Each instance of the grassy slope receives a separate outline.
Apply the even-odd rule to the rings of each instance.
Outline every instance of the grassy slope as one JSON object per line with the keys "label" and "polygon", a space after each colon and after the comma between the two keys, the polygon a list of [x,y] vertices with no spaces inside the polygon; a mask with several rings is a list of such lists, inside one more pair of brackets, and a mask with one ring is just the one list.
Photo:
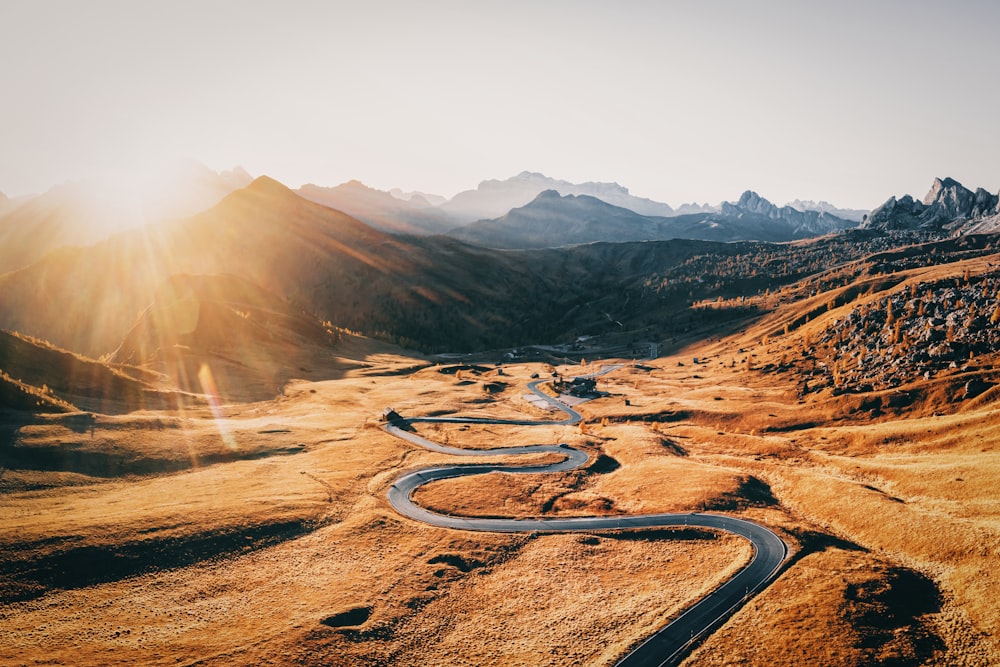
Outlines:
{"label": "grassy slope", "polygon": [[[0,331],[0,369],[6,376],[5,384],[9,400],[0,403],[0,407],[34,411],[53,409],[57,411],[73,409],[74,405],[87,409],[108,412],[119,412],[144,408],[159,409],[176,403],[179,397],[173,393],[154,391],[148,382],[152,378],[139,369],[109,365],[53,346],[47,342],[5,331]],[[32,405],[32,400],[23,397],[30,394],[42,405]]]}
{"label": "grassy slope", "polygon": [[182,391],[198,393],[216,392],[224,400],[244,401],[267,400],[279,394],[286,383],[294,378],[335,377],[334,346],[341,335],[285,300],[249,282],[232,275],[174,275],[159,289],[153,302],[144,312],[112,357],[114,361],[143,365],[162,374]]}
{"label": "grassy slope", "polygon": [[[298,385],[276,404],[226,408],[227,424],[240,447],[255,447],[279,437],[305,441],[306,449],[296,455],[199,467],[187,473],[8,493],[3,504],[0,539],[6,553],[3,591],[10,602],[2,608],[6,630],[0,642],[0,659],[44,654],[47,659],[68,659],[96,663],[115,657],[148,662],[202,659],[219,663],[254,663],[280,656],[312,663],[367,664],[375,655],[394,661],[452,662],[459,652],[487,651],[476,609],[508,595],[513,581],[525,585],[520,600],[509,599],[509,610],[489,624],[488,635],[512,651],[544,659],[552,647],[625,626],[611,645],[601,642],[575,648],[581,661],[608,661],[691,597],[699,595],[747,557],[746,545],[736,540],[694,534],[666,550],[661,539],[461,535],[401,521],[385,506],[384,489],[399,470],[449,458],[415,451],[374,428],[374,417],[385,404],[413,408],[415,386],[424,401],[461,410],[490,407],[446,374],[394,375],[414,362],[373,348],[347,377],[326,383]],[[359,636],[325,626],[319,621],[359,605],[372,608]],[[573,562],[581,581],[568,590],[556,576],[566,559]],[[189,414],[181,433],[193,437],[199,417],[207,434],[215,424],[208,414]],[[102,562],[98,572],[62,567],[67,562]],[[58,627],[48,621],[53,603],[64,610]],[[652,574],[671,579],[671,586],[649,585]],[[470,622],[454,627],[450,621],[460,609]],[[555,613],[538,635],[525,631]],[[150,440],[140,437],[130,441],[133,448],[148,448]],[[431,636],[448,625],[444,644]],[[528,381],[528,368],[518,371],[518,383]],[[608,564],[606,570],[591,570],[594,560]]]}
{"label": "grassy slope", "polygon": [[[531,373],[547,371],[535,363],[507,368],[504,392],[487,395],[480,385],[500,378],[447,376],[389,348],[354,339],[345,342],[338,380],[292,384],[276,402],[224,407],[221,421],[205,410],[185,412],[164,434],[121,418],[117,429],[98,424],[99,440],[149,456],[162,449],[193,460],[189,471],[106,481],[36,471],[34,490],[11,485],[0,507],[3,589],[9,602],[0,607],[0,661],[42,659],[97,663],[120,659],[156,664],[199,660],[209,664],[454,663],[457,659],[486,660],[501,646],[504,660],[548,664],[606,664],[747,557],[745,543],[730,539],[631,540],[608,537],[471,535],[421,526],[398,518],[384,502],[385,489],[400,471],[453,459],[396,442],[375,427],[374,417],[389,405],[406,414],[541,414],[521,398]],[[843,314],[836,308],[818,314],[810,284],[768,297],[773,313],[738,334],[702,343],[644,366],[628,366],[600,380],[609,396],[584,405],[587,423],[579,428],[428,427],[444,441],[475,447],[569,441],[615,461],[585,474],[481,480],[485,492],[468,480],[445,482],[423,491],[429,503],[472,511],[518,514],[723,508],[783,530],[798,546],[792,563],[779,580],[703,644],[688,664],[970,665],[999,663],[996,565],[1000,553],[997,419],[991,397],[957,401],[949,374],[912,385],[927,399],[873,414],[859,394],[836,394],[831,388],[798,396],[806,364],[774,371]],[[227,448],[224,431],[242,451],[291,454],[283,446],[304,443],[298,454],[209,464],[194,463],[201,448]],[[116,565],[98,577],[61,565],[93,553]],[[905,282],[965,273],[963,264],[907,275],[884,289],[906,289]],[[558,574],[577,575],[579,583],[568,587]],[[344,612],[356,625],[335,627]]]}

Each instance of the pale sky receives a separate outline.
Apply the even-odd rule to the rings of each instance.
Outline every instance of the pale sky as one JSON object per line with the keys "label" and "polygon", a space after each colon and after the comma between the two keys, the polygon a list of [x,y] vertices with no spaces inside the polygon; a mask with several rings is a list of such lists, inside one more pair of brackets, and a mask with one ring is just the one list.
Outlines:
{"label": "pale sky", "polygon": [[354,178],[379,188],[401,187],[451,196],[488,178],[506,178],[526,169],[569,181],[617,181],[636,194],[669,203],[730,201],[749,188],[779,204],[794,198],[825,199],[843,207],[872,208],[894,194],[924,195],[935,176],[952,176],[970,187],[1000,190],[1000,135],[997,131],[1000,2],[704,0],[696,1],[362,1],[0,0],[0,190],[10,196],[43,191],[59,183],[189,157],[220,171],[240,164],[254,175],[268,174],[294,188],[308,182],[331,186]]}

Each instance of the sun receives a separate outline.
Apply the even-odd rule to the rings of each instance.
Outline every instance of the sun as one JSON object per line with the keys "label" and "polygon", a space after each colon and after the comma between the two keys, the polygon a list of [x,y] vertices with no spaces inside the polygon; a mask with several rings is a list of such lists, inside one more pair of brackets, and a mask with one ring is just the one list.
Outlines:
{"label": "sun", "polygon": [[137,158],[98,171],[85,182],[93,198],[111,212],[122,228],[126,228],[194,215],[216,203],[226,193],[219,189],[219,173],[191,158],[159,158],[153,157],[146,159]]}

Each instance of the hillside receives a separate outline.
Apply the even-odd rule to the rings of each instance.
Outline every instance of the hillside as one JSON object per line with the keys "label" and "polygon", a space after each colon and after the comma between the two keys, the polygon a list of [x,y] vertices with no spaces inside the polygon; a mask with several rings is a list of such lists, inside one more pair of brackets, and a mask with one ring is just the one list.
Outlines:
{"label": "hillside", "polygon": [[173,275],[156,293],[152,304],[148,307],[111,357],[114,362],[153,368],[165,375],[181,390],[198,394],[212,392],[228,400],[265,400],[280,394],[285,384],[294,377],[310,377],[318,372],[324,377],[332,376],[332,353],[340,334],[266,290],[234,276],[214,275]]}
{"label": "hillside", "polygon": [[[549,475],[505,474],[447,480],[421,488],[418,500],[427,506],[468,516],[611,516],[681,511],[733,514],[771,527],[792,545],[793,555],[769,586],[755,595],[695,649],[684,665],[866,665],[997,664],[998,537],[996,351],[923,360],[918,351],[953,342],[995,348],[990,327],[968,313],[996,309],[998,237],[965,237],[924,243],[920,234],[889,236],[869,230],[791,244],[598,244],[530,253],[555,271],[597,262],[608,270],[649,277],[644,291],[615,295],[620,301],[642,299],[655,313],[658,292],[673,302],[703,286],[722,297],[696,302],[661,342],[659,358],[620,366],[597,381],[601,395],[577,407],[586,421],[579,426],[416,424],[419,435],[463,449],[562,441],[585,451],[592,462],[585,469]],[[712,588],[751,554],[740,537],[693,531],[606,531],[571,534],[468,534],[401,519],[386,502],[385,494],[399,475],[423,467],[455,462],[388,436],[376,418],[387,405],[409,414],[544,419],[552,415],[523,399],[537,375],[598,372],[610,336],[582,341],[573,361],[433,366],[398,349],[348,335],[335,350],[341,371],[328,378],[291,383],[276,401],[117,416],[45,415],[16,434],[17,448],[34,456],[0,475],[0,604],[8,613],[0,660],[453,665],[461,656],[550,659],[554,647],[578,641],[572,660],[606,666]],[[241,281],[179,277],[171,290],[201,296],[241,294],[259,307],[274,301]],[[659,265],[633,246],[652,245],[675,256]]]}
{"label": "hillside", "polygon": [[[403,472],[455,462],[451,455],[423,450],[385,434],[376,417],[390,405],[402,414],[547,419],[552,414],[523,398],[536,378],[599,372],[610,355],[617,368],[598,379],[598,396],[577,407],[586,420],[578,426],[416,424],[421,436],[462,448],[563,442],[588,452],[587,468],[556,474],[493,474],[422,486],[417,500],[442,512],[495,516],[624,515],[680,511],[730,514],[772,527],[792,545],[793,555],[773,581],[695,648],[686,665],[844,665],[994,664],[998,661],[997,492],[997,385],[998,237],[858,230],[790,243],[684,241],[601,243],[519,252],[480,251],[450,239],[390,237],[264,180],[188,226],[216,224],[186,246],[160,229],[165,249],[246,271],[278,270],[266,289],[242,275],[167,272],[115,354],[149,369],[106,367],[149,382],[178,359],[172,379],[209,395],[173,410],[63,412],[54,402],[14,423],[0,423],[0,608],[6,615],[0,662],[202,662],[210,664],[452,664],[464,657],[551,661],[553,647],[580,643],[570,659],[581,664],[613,665],[626,651],[715,586],[751,555],[741,537],[694,531],[610,531],[575,534],[475,534],[432,528],[398,516],[386,502],[386,492]],[[438,334],[460,336],[476,325],[455,315],[504,305],[513,319],[493,340],[529,332],[569,342],[539,362],[491,350],[446,366],[387,344],[344,333],[332,348],[310,312],[278,291],[306,275],[293,263],[332,258],[364,278],[339,295],[452,330]],[[64,377],[76,358],[40,345],[11,353],[27,370],[57,366]],[[208,243],[244,244],[228,265],[199,246]],[[375,300],[418,289],[436,298],[411,303]],[[657,342],[658,359],[632,360],[645,341]],[[278,396],[267,373],[286,373]],[[389,265],[405,258],[413,263],[405,274]],[[306,250],[338,243],[340,254]]]}
{"label": "hillside", "polygon": [[155,389],[160,377],[137,368],[108,364],[60,349],[42,341],[7,331],[0,331],[0,368],[3,390],[0,400],[0,407],[33,412],[87,410],[109,413],[125,412],[142,409],[163,409],[176,406],[184,399],[178,394]]}
{"label": "hillside", "polygon": [[902,407],[912,416],[956,409],[975,398],[980,405],[995,400],[1000,345],[996,324],[1000,321],[1000,273],[993,266],[1000,244],[995,236],[970,236],[918,245],[910,249],[873,255],[823,276],[811,278],[789,288],[788,299],[800,303],[800,315],[791,319],[765,319],[763,326],[780,326],[771,335],[774,345],[792,355],[766,370],[789,375],[799,383],[802,395],[834,396],[860,396],[858,404],[874,418],[891,409],[898,415]]}

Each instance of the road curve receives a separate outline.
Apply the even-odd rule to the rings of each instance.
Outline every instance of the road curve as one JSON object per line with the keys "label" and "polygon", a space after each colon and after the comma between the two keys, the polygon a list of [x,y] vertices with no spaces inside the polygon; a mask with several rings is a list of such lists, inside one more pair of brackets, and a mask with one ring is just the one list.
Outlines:
{"label": "road curve", "polygon": [[[414,504],[411,496],[417,488],[433,481],[498,471],[519,474],[568,471],[586,464],[589,458],[586,453],[566,445],[541,445],[469,450],[440,445],[424,438],[407,429],[412,423],[444,423],[528,425],[574,425],[583,419],[579,413],[539,389],[538,385],[547,381],[539,380],[528,384],[530,390],[566,415],[566,419],[545,421],[449,417],[422,417],[397,419],[384,425],[384,429],[392,435],[429,450],[464,457],[505,456],[554,453],[564,456],[563,460],[549,464],[515,466],[496,464],[462,464],[424,468],[403,475],[394,481],[387,494],[390,504],[400,513],[410,518],[436,526],[471,531],[502,532],[556,532],[592,531],[662,527],[698,527],[729,532],[747,538],[756,549],[751,562],[730,579],[647,639],[619,662],[619,667],[661,666],[677,664],[695,643],[717,627],[752,595],[765,587],[776,575],[787,556],[788,548],[785,542],[773,532],[759,524],[725,515],[696,513],[673,513],[640,515],[517,519],[463,517],[436,513]],[[602,375],[621,366],[611,366],[594,375]]]}

